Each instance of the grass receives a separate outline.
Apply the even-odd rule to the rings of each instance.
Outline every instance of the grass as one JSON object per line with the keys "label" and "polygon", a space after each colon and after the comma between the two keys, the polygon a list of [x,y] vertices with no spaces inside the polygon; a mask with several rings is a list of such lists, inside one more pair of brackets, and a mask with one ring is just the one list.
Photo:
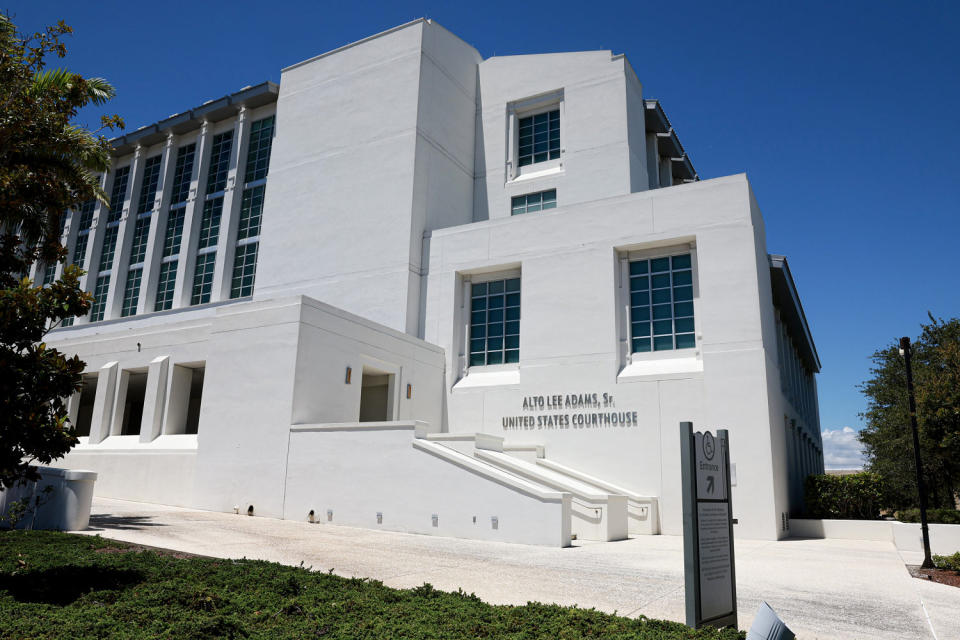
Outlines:
{"label": "grass", "polygon": [[593,638],[661,640],[690,639],[741,639],[745,635],[734,630],[692,630],[678,623],[643,618],[631,619],[587,609],[530,603],[520,607],[488,605],[472,594],[439,592],[428,584],[409,590],[391,589],[374,580],[354,579],[261,561],[188,558],[136,548],[105,539],[52,532],[0,531],[0,638],[399,638],[535,638],[568,639]]}

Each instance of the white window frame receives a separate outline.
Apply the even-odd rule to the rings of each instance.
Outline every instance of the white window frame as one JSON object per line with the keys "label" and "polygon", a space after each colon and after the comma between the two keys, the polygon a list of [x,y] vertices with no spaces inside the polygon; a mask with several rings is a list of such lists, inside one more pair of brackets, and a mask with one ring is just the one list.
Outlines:
{"label": "white window frame", "polygon": [[[470,350],[471,302],[472,285],[505,279],[520,278],[521,282],[521,313],[520,320],[522,337],[523,307],[523,286],[522,271],[520,267],[509,267],[509,268],[461,274],[461,291],[459,308],[460,314],[459,330],[457,340],[459,347],[459,378],[463,378],[472,373],[480,372],[519,371],[519,363],[506,363],[494,365],[469,365]],[[522,344],[520,351],[522,356]]]}
{"label": "white window frame", "polygon": [[[507,104],[508,148],[506,167],[507,182],[532,178],[562,172],[565,153],[565,105],[563,88],[540,95],[513,102]],[[523,167],[519,167],[519,119],[559,109],[560,125],[560,158],[532,164]]]}
{"label": "white window frame", "polygon": [[[617,330],[621,368],[637,362],[690,358],[701,359],[701,345],[702,341],[701,326],[702,315],[700,305],[699,274],[696,244],[695,241],[648,248],[622,249],[617,251]],[[630,332],[631,323],[630,284],[629,265],[631,261],[655,259],[688,253],[691,258],[691,265],[693,293],[695,347],[689,348],[633,353]]]}

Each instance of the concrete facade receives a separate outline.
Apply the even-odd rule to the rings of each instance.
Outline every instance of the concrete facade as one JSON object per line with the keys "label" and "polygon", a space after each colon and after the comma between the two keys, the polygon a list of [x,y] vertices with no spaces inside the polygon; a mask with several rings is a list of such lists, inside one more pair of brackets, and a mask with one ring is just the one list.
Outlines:
{"label": "concrete facade", "polygon": [[733,501],[740,536],[771,539],[787,536],[789,516],[800,514],[803,477],[823,470],[814,375],[820,365],[786,258],[768,254],[761,211],[744,174],[701,181],[659,102],[647,99],[627,58],[603,51],[488,58],[430,20],[418,20],[286,68],[279,83],[253,86],[115,140],[114,170],[102,180],[117,204],[72,213],[63,232],[72,259],[89,270],[83,285],[100,297],[94,313],[52,333],[50,342],[86,361],[86,388],[71,400],[71,416],[84,436],[65,464],[99,471],[98,495],[221,511],[253,509],[255,514],[466,537],[564,546],[573,537],[609,540],[640,533],[680,533],[679,421],[692,420],[698,429],[729,428],[736,474]]}

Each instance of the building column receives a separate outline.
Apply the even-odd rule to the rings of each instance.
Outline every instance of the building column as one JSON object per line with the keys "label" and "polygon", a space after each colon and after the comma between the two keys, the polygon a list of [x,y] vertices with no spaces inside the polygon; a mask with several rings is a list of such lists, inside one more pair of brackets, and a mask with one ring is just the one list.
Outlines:
{"label": "building column", "polygon": [[111,276],[104,316],[104,320],[120,317],[131,248],[131,240],[135,227],[137,214],[133,206],[133,201],[142,181],[144,158],[144,150],[141,145],[137,145],[131,165],[129,181],[124,199],[113,262],[111,266]]}
{"label": "building column", "polygon": [[159,356],[151,361],[149,366],[145,392],[144,405],[140,434],[140,442],[150,442],[161,434],[163,422],[169,362],[169,356]]}
{"label": "building column", "polygon": [[649,189],[655,189],[660,187],[658,146],[656,133],[646,133],[646,165],[649,184]]}
{"label": "building column", "polygon": [[160,178],[151,216],[151,222],[141,284],[141,293],[136,313],[140,314],[152,312],[155,306],[155,299],[163,244],[166,230],[170,195],[168,187],[173,177],[176,161],[176,136],[171,133],[167,137],[162,153]]}
{"label": "building column", "polygon": [[205,195],[205,186],[201,189],[201,180],[206,176],[209,166],[210,147],[212,143],[212,124],[205,119],[202,124],[195,153],[194,174],[185,211],[185,217],[172,308],[180,308],[189,306],[192,288],[200,223]]}
{"label": "building column", "polygon": [[211,302],[229,299],[232,279],[232,269],[238,230],[238,222],[245,179],[246,158],[249,146],[250,126],[247,106],[242,105],[236,121],[233,148],[225,193],[216,253],[213,284],[211,294]]}
{"label": "building column", "polygon": [[115,398],[118,367],[118,362],[113,361],[105,364],[98,372],[97,387],[91,421],[89,443],[96,444],[102,441],[110,434]]}

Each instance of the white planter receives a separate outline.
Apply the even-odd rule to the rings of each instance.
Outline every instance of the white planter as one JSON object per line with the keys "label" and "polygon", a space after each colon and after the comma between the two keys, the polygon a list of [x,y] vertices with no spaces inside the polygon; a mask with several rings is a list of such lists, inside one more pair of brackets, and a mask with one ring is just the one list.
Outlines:
{"label": "white planter", "polygon": [[[35,496],[41,496],[40,505],[35,511],[29,510],[18,524],[18,528],[68,530],[82,530],[88,527],[94,486],[98,473],[89,471],[41,467],[37,469],[40,475],[40,480],[0,492],[0,513],[5,515],[11,504],[24,498],[29,498],[32,507]],[[54,488],[51,492],[44,494],[43,489],[48,486]]]}

